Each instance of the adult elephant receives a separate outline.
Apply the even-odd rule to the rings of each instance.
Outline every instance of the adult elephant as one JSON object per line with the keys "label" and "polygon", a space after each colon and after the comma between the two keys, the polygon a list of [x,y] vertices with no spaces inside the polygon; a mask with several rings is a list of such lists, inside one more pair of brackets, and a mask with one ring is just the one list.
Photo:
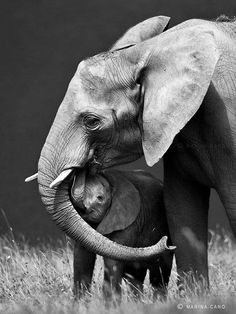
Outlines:
{"label": "adult elephant", "polygon": [[[57,114],[41,153],[38,169],[39,189],[44,203],[48,211],[57,224],[72,237],[96,253],[118,259],[134,259],[153,254],[153,248],[143,249],[135,249],[119,246],[98,234],[85,223],[72,207],[69,196],[72,176],[76,175],[81,177],[81,195],[82,195],[87,170],[95,172],[108,167],[137,159],[144,153],[147,164],[152,167],[164,154],[164,193],[168,222],[173,244],[177,246],[176,259],[179,273],[191,271],[208,279],[207,254],[207,231],[210,188],[215,188],[223,203],[231,223],[232,229],[236,233],[236,91],[236,22],[221,18],[216,21],[190,20],[166,30],[169,18],[165,17],[157,17],[148,20],[129,30],[115,45],[110,51],[95,56],[80,63]],[[165,246],[159,246],[157,251],[163,250]]]}

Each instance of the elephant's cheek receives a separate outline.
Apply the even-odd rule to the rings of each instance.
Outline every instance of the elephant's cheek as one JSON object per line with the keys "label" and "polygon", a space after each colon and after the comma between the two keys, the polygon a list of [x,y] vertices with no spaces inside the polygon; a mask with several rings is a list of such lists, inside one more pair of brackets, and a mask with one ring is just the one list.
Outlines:
{"label": "elephant's cheek", "polygon": [[130,127],[129,129],[125,129],[120,136],[119,142],[121,143],[121,147],[122,151],[126,151],[136,155],[137,154],[142,154],[142,138],[140,130],[136,125],[130,125]]}

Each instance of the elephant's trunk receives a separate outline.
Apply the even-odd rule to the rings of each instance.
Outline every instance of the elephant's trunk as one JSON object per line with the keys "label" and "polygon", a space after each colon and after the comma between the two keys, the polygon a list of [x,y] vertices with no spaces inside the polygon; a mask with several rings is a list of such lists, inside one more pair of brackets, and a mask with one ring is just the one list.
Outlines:
{"label": "elephant's trunk", "polygon": [[[50,155],[46,144],[45,144],[39,161],[38,174],[39,190],[43,201],[49,214],[59,227],[69,236],[76,241],[79,241],[83,246],[97,254],[119,260],[139,260],[153,257],[168,249],[167,244],[166,246],[167,237],[163,237],[156,245],[145,248],[132,248],[120,245],[108,239],[96,231],[83,220],[73,206],[70,199],[70,187],[71,189],[70,179],[65,179],[59,186],[52,188],[48,187],[51,183],[58,175],[54,169],[53,162],[44,157]],[[50,147],[50,153],[52,153],[52,148]]]}

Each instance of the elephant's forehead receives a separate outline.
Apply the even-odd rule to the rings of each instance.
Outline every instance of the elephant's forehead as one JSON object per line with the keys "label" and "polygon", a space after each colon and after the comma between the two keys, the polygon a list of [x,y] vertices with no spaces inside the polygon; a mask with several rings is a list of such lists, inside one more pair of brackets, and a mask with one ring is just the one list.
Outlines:
{"label": "elephant's forehead", "polygon": [[112,84],[111,83],[109,79],[105,77],[105,71],[103,68],[95,67],[95,66],[88,69],[90,70],[83,71],[79,69],[76,72],[70,83],[70,89],[79,97],[81,97],[93,100],[104,100],[111,95]]}
{"label": "elephant's forehead", "polygon": [[96,197],[99,194],[105,194],[105,189],[102,185],[102,184],[98,182],[94,183],[91,182],[87,183],[86,184],[86,188],[85,192],[87,192],[86,195],[88,196],[92,196]]}
{"label": "elephant's forehead", "polygon": [[98,55],[81,62],[78,67],[76,72],[78,76],[80,76],[84,83],[85,88],[89,87],[90,88],[99,87],[97,88],[103,89],[117,87],[123,83],[122,81],[121,58],[115,53],[108,53],[110,52]]}
{"label": "elephant's forehead", "polygon": [[90,66],[87,65],[86,61],[80,62],[80,64],[75,74],[70,83],[69,88],[70,93],[73,94],[74,104],[81,111],[90,109],[99,112],[100,110],[105,111],[115,110],[117,114],[118,118],[126,112],[129,112],[129,114],[136,114],[136,109],[133,105],[131,100],[135,91],[131,91],[128,87],[122,86],[124,85],[120,79],[118,84],[118,73],[116,78],[113,73],[107,72],[107,66],[106,61],[103,61],[105,65],[103,67],[94,63]]}
{"label": "elephant's forehead", "polygon": [[95,65],[86,68],[85,73],[86,76],[89,75],[93,78],[93,77],[96,78],[96,77],[102,79],[102,80],[106,80],[106,65],[104,64],[93,64]]}
{"label": "elephant's forehead", "polygon": [[101,177],[100,179],[92,179],[92,180],[87,179],[86,181],[85,192],[84,196],[93,198],[92,197],[96,198],[98,195],[102,195],[106,197],[109,197],[108,192],[109,187],[108,184],[109,183],[105,184],[101,181]]}

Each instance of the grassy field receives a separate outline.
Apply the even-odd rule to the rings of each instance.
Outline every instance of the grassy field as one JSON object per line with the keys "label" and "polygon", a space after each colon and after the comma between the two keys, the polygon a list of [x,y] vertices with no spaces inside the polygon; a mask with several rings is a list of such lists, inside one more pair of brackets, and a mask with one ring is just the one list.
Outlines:
{"label": "grassy field", "polygon": [[93,292],[80,301],[75,301],[72,292],[72,248],[69,241],[65,244],[59,244],[57,250],[50,247],[31,247],[22,242],[16,244],[13,239],[5,238],[0,238],[0,275],[1,279],[0,292],[0,313],[46,313],[50,314],[79,313],[97,314],[114,313],[134,314],[145,313],[151,314],[158,313],[236,313],[236,247],[228,236],[223,234],[212,234],[209,246],[209,263],[211,290],[202,297],[198,297],[199,289],[197,283],[194,291],[190,292],[187,286],[183,295],[179,295],[176,285],[176,274],[174,265],[168,290],[168,299],[164,302],[158,301],[152,302],[152,290],[148,283],[148,276],[145,282],[145,290],[139,301],[135,300],[127,285],[123,283],[123,289],[122,300],[120,304],[114,300],[109,305],[105,304],[101,294],[102,272],[103,265],[102,258],[98,257],[94,274]]}

